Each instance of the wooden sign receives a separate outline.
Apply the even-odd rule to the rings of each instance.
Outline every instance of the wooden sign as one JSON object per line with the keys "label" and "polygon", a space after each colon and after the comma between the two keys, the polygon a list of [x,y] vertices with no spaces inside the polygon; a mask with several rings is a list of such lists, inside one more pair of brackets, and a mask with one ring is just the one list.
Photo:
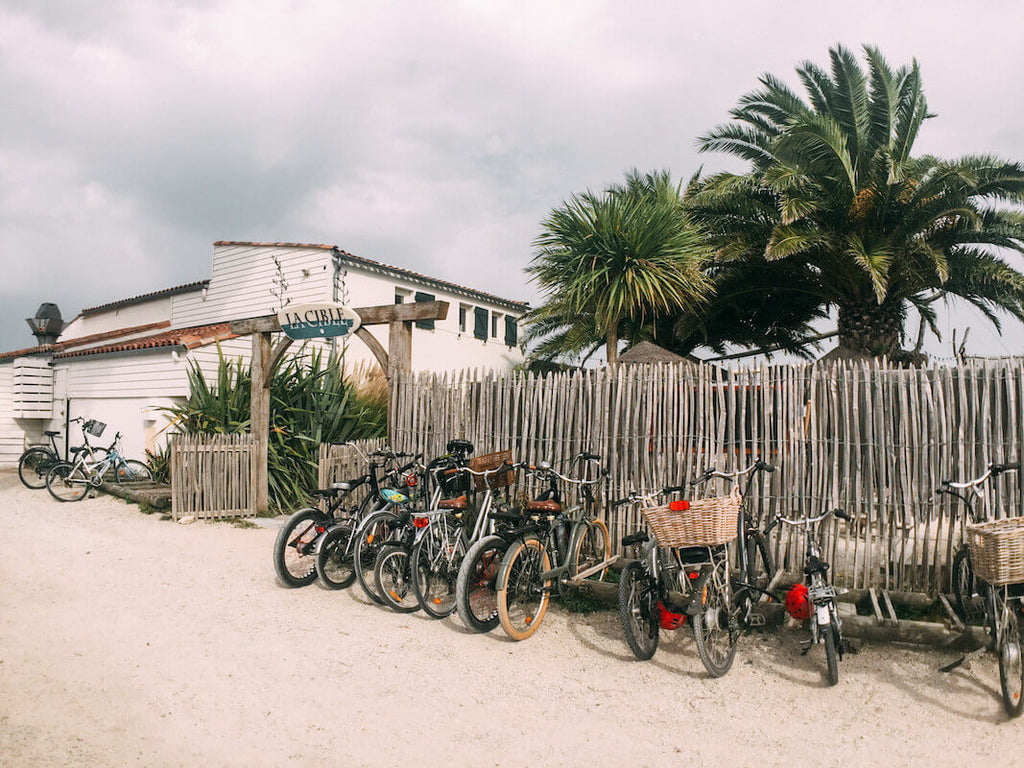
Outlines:
{"label": "wooden sign", "polygon": [[308,304],[282,309],[277,316],[282,331],[291,339],[300,340],[341,337],[353,334],[361,325],[360,316],[351,308],[333,304]]}

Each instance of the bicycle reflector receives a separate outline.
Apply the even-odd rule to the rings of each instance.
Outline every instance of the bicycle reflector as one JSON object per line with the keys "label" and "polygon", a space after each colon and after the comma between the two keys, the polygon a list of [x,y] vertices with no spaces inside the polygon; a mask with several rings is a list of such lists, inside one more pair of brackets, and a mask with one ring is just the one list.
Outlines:
{"label": "bicycle reflector", "polygon": [[425,517],[414,517],[413,521],[414,527],[419,528],[423,528],[427,527],[429,523],[429,519]]}
{"label": "bicycle reflector", "polygon": [[671,501],[669,504],[669,509],[672,511],[686,511],[690,509],[690,502],[687,500],[679,500],[677,501]]}
{"label": "bicycle reflector", "polygon": [[406,476],[404,481],[406,486],[411,487],[416,487],[418,483],[418,478],[416,474],[410,472]]}
{"label": "bicycle reflector", "polygon": [[785,599],[785,606],[787,613],[795,619],[801,621],[809,619],[811,611],[811,606],[808,596],[808,588],[802,583],[795,583],[787,593]]}

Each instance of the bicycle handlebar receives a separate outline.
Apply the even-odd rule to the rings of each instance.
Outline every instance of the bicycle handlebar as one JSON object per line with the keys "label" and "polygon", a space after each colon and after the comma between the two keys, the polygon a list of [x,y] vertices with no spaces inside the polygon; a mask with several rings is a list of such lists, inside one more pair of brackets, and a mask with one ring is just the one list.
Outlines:
{"label": "bicycle handlebar", "polygon": [[775,471],[776,467],[758,458],[755,462],[744,469],[731,472],[722,472],[713,467],[706,468],[698,479],[690,483],[695,486],[705,483],[715,477],[730,480],[735,482],[742,476],[757,471],[764,471],[770,473]]}
{"label": "bicycle handlebar", "polygon": [[778,522],[784,523],[794,526],[800,525],[809,526],[819,523],[831,515],[848,522],[852,522],[852,517],[840,507],[832,510],[828,510],[821,514],[815,517],[795,518],[786,518],[781,515],[777,515],[767,527],[766,532]]}
{"label": "bicycle handlebar", "polygon": [[942,480],[940,488],[936,489],[936,494],[948,493],[952,493],[951,489],[963,490],[970,489],[975,489],[986,481],[991,477],[996,477],[1004,472],[1013,471],[1018,471],[1020,468],[1020,462],[1013,462],[1011,463],[989,463],[984,474],[974,479],[962,482],[955,482],[951,480]]}

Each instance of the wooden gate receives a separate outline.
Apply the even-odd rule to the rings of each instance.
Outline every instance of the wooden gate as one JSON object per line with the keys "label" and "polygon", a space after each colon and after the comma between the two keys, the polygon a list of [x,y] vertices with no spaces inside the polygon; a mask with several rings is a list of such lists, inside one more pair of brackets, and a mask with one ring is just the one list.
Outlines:
{"label": "wooden gate", "polygon": [[189,436],[179,435],[174,437],[171,450],[171,465],[172,517],[176,520],[186,516],[201,518],[246,517],[255,515],[255,496],[252,485],[252,469],[256,443],[251,434],[237,435]]}

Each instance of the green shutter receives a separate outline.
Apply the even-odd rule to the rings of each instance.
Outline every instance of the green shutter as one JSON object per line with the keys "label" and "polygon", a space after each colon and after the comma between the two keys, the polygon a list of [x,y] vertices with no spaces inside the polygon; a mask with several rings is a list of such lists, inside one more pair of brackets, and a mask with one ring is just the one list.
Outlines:
{"label": "green shutter", "polygon": [[516,346],[518,339],[518,329],[517,318],[510,316],[505,316],[505,343],[509,346]]}
{"label": "green shutter", "polygon": [[474,334],[475,338],[485,340],[488,338],[488,310],[477,306],[474,310]]}
{"label": "green shutter", "polygon": [[[414,298],[414,302],[428,302],[436,300],[434,295],[421,292],[416,292]],[[433,330],[435,327],[435,320],[422,320],[415,322],[415,326],[422,329]]]}

